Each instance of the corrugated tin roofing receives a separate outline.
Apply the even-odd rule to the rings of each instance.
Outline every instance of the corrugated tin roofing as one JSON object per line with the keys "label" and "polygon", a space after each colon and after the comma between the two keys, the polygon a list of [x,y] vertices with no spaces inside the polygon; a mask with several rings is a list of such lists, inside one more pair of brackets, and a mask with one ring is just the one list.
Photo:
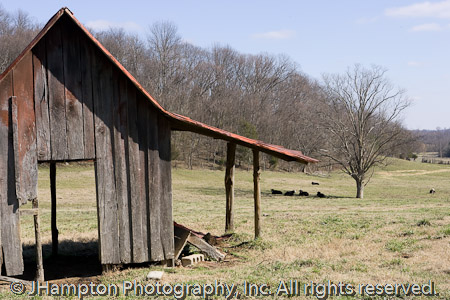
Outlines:
{"label": "corrugated tin roofing", "polygon": [[67,8],[62,8],[53,16],[39,33],[33,40],[5,71],[0,76],[0,81],[10,72],[25,55],[28,52],[33,48],[56,22],[65,14],[66,14],[76,23],[89,38],[109,59],[116,66],[123,72],[142,94],[144,94],[153,105],[171,121],[172,127],[174,129],[186,130],[219,139],[225,140],[229,142],[233,142],[240,145],[261,151],[280,158],[287,161],[296,161],[302,163],[315,163],[319,161],[302,154],[302,152],[294,150],[290,150],[280,146],[265,143],[261,141],[248,138],[196,121],[184,116],[170,112],[164,109],[114,57],[74,16],[72,12]]}

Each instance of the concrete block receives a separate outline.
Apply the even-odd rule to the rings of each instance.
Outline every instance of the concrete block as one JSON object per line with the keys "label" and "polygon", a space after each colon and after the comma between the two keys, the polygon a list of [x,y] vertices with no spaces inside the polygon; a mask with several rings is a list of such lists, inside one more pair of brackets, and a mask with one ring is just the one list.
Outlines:
{"label": "concrete block", "polygon": [[150,280],[161,280],[162,277],[164,273],[163,271],[150,271],[147,276],[147,279]]}
{"label": "concrete block", "polygon": [[191,255],[184,257],[181,259],[183,267],[190,266],[198,263],[202,261],[204,261],[204,255],[202,254],[194,254],[192,255]]}

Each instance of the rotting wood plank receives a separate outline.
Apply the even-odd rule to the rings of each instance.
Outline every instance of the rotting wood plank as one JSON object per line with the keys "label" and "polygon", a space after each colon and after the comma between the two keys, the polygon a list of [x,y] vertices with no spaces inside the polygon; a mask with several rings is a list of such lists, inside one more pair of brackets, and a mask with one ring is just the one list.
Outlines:
{"label": "rotting wood plank", "polygon": [[178,259],[185,246],[190,235],[190,231],[184,229],[176,226],[174,226],[174,260]]}
{"label": "rotting wood plank", "polygon": [[95,166],[97,193],[97,200],[99,223],[99,243],[101,264],[120,264],[118,219],[117,210],[117,201],[115,185],[114,165],[113,156],[113,119],[112,115],[113,111],[113,96],[112,67],[102,55],[96,55],[94,60],[93,81],[94,110],[96,111],[95,118],[95,131],[96,159]]}
{"label": "rotting wood plank", "polygon": [[221,261],[225,258],[225,254],[224,254],[219,251],[214,247],[210,245],[204,240],[198,237],[194,234],[190,234],[187,241],[191,244],[196,247],[202,252],[212,259],[214,260]]}
{"label": "rotting wood plank", "polygon": [[67,139],[66,128],[65,103],[64,73],[63,62],[63,54],[60,23],[58,22],[49,30],[46,36],[47,65],[48,83],[49,92],[48,96],[49,100],[50,132],[52,160],[64,160],[68,159]]}
{"label": "rotting wood plank", "polygon": [[19,203],[16,197],[15,190],[14,157],[11,119],[12,119],[10,98],[13,94],[12,89],[12,71],[0,81],[0,202],[1,238],[0,245],[2,249],[2,256],[7,275],[10,276],[22,275],[24,268],[22,253],[22,246],[20,238]]}
{"label": "rotting wood plank", "polygon": [[145,213],[141,207],[141,197],[140,180],[139,182],[141,168],[139,156],[139,135],[137,121],[137,105],[136,90],[127,80],[128,119],[128,158],[127,162],[128,172],[128,181],[127,181],[129,188],[130,221],[131,231],[132,261],[135,263],[144,262],[144,251],[142,233],[142,220],[141,215]]}
{"label": "rotting wood plank", "polygon": [[139,140],[139,158],[140,170],[138,179],[138,183],[140,188],[139,208],[142,210],[140,224],[142,243],[142,256],[145,261],[149,261],[149,231],[148,225],[149,207],[148,203],[149,191],[149,183],[148,178],[149,174],[148,161],[148,144],[147,127],[148,109],[149,103],[147,99],[143,97],[143,95],[139,93],[136,97],[137,101],[137,124]]}
{"label": "rotting wood plank", "polygon": [[51,161],[50,166],[50,178],[51,200],[51,224],[52,246],[52,253],[53,257],[58,255],[58,239],[57,218],[57,209],[56,186],[56,163]]}
{"label": "rotting wood plank", "polygon": [[130,235],[129,208],[128,203],[127,165],[126,164],[128,153],[127,118],[128,120],[127,99],[127,86],[125,78],[116,71],[115,69],[113,73],[114,91],[114,111],[113,115],[114,119],[114,153],[115,157],[114,161],[115,167],[115,176],[117,196],[118,211],[120,259],[122,263],[130,263],[131,261],[130,242],[131,244]]}
{"label": "rotting wood plank", "polygon": [[51,159],[50,136],[50,124],[49,113],[48,92],[46,52],[46,42],[45,37],[32,49],[33,55],[34,87],[35,112],[36,116],[37,148],[38,160],[47,161]]}
{"label": "rotting wood plank", "polygon": [[81,35],[80,37],[80,50],[81,72],[82,88],[83,110],[84,153],[84,159],[95,159],[95,149],[94,126],[93,92],[92,89],[92,59],[94,51],[90,42],[85,36]]}
{"label": "rotting wood plank", "polygon": [[81,73],[80,46],[76,27],[72,22],[64,18],[61,21],[63,28],[72,34],[62,34],[63,64],[64,76],[66,125],[67,143],[68,159],[84,159],[84,145],[83,122],[82,84]]}
{"label": "rotting wood plank", "polygon": [[[203,239],[201,238],[199,234],[180,224],[173,223],[174,232],[175,236],[180,237],[186,237],[188,243],[194,246],[209,257],[214,260],[220,261],[224,259],[226,255],[222,253],[214,247],[209,244]],[[181,252],[182,248],[181,250],[177,250],[177,252]],[[177,249],[181,246],[178,244]],[[177,258],[179,254],[178,253]]]}
{"label": "rotting wood plank", "polygon": [[40,231],[40,219],[39,212],[38,199],[36,198],[32,200],[32,208],[38,211],[38,213],[34,215],[35,239],[36,262],[36,273],[35,280],[39,282],[44,282],[44,273],[43,262],[42,247]]}
{"label": "rotting wood plank", "polygon": [[150,259],[153,261],[160,261],[164,260],[164,253],[162,241],[165,237],[161,235],[161,214],[162,186],[159,151],[158,128],[158,116],[154,110],[148,105],[146,105],[148,124],[147,122],[148,159],[148,184],[149,188],[148,201],[148,228]]}
{"label": "rotting wood plank", "polygon": [[9,135],[10,120],[9,119],[9,99],[12,95],[12,73],[6,76],[3,80],[0,81],[0,269],[3,265],[3,256],[2,237],[3,225],[7,225],[7,221],[2,221],[3,217],[3,211],[2,207],[8,202],[8,157]]}
{"label": "rotting wood plank", "polygon": [[161,238],[165,260],[174,258],[174,241],[173,236],[174,236],[172,208],[172,188],[171,165],[171,134],[170,125],[167,119],[159,113],[158,116],[158,136],[160,172],[160,190],[161,194],[160,199],[160,227]]}
{"label": "rotting wood plank", "polygon": [[13,70],[13,90],[14,96],[12,99],[12,123],[13,127],[15,167],[16,189],[16,195],[19,202],[26,204],[28,200],[34,200],[37,196],[37,178],[38,174],[37,165],[36,136],[36,124],[34,104],[33,74],[32,53],[28,52]]}
{"label": "rotting wood plank", "polygon": [[261,222],[260,224],[261,216],[261,202],[260,179],[260,173],[261,173],[259,161],[259,151],[254,149],[253,150],[253,170],[254,192],[254,217],[255,235],[255,239],[259,238],[261,235]]}
{"label": "rotting wood plank", "polygon": [[20,282],[26,285],[31,286],[32,286],[33,282],[24,280],[11,277],[5,276],[1,276],[0,274],[0,279],[1,281],[12,282]]}
{"label": "rotting wood plank", "polygon": [[226,204],[226,217],[225,232],[234,231],[234,182],[235,160],[236,144],[228,142],[227,145],[227,156],[225,178]]}

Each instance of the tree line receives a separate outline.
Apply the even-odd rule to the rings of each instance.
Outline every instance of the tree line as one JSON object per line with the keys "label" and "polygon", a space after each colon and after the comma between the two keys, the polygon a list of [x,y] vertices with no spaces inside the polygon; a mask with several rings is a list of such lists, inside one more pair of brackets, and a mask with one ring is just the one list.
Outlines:
{"label": "tree line", "polygon": [[[91,32],[165,109],[226,130],[270,143],[301,151],[308,156],[320,159],[321,163],[312,168],[330,168],[338,166],[355,179],[357,186],[364,186],[370,178],[367,174],[374,165],[382,163],[385,157],[413,151],[412,136],[398,121],[398,116],[408,103],[403,91],[394,89],[384,76],[386,71],[380,67],[365,68],[358,65],[349,68],[346,73],[327,75],[319,82],[301,71],[299,65],[287,56],[263,53],[255,55],[241,53],[229,46],[217,44],[208,48],[203,48],[184,41],[178,32],[176,25],[170,22],[158,22],[148,27],[145,37],[117,28]],[[175,162],[183,162],[190,168],[196,165],[222,166],[226,155],[226,143],[189,132],[174,132],[172,142],[172,157]],[[8,13],[0,7],[0,71],[4,70],[37,33],[39,26],[24,12]],[[280,162],[274,158],[264,155],[261,162],[265,168],[282,168],[288,170],[305,170],[303,165]],[[238,166],[246,167],[251,165],[251,152],[247,149],[238,147],[236,158]]]}

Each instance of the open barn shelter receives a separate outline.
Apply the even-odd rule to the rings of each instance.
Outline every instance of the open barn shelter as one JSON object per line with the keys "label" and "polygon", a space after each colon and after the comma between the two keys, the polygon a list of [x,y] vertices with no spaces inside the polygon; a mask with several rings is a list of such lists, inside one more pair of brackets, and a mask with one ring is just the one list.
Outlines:
{"label": "open barn shelter", "polygon": [[[255,205],[255,236],[260,233],[259,214],[260,189],[259,184],[259,152],[261,151],[285,160],[303,163],[317,162],[300,152],[246,138],[190,119],[167,111],[157,103],[107,50],[95,39],[67,8],[62,8],[50,20],[36,37],[0,77],[0,197],[1,249],[0,262],[4,267],[8,276],[21,275],[24,270],[19,224],[20,206],[31,200],[34,204],[30,213],[34,215],[38,258],[38,279],[43,280],[42,256],[39,233],[39,215],[37,190],[38,162],[50,162],[51,177],[55,175],[55,162],[67,161],[94,160],[95,165],[100,261],[103,266],[154,261],[171,261],[174,257],[174,234],[172,214],[171,154],[171,131],[176,130],[188,131],[228,141],[227,165],[225,177],[226,201],[226,230],[233,230],[233,202],[234,160],[236,144],[253,149],[254,159]],[[52,243],[57,246],[56,213],[56,198],[53,183],[52,194]]]}

